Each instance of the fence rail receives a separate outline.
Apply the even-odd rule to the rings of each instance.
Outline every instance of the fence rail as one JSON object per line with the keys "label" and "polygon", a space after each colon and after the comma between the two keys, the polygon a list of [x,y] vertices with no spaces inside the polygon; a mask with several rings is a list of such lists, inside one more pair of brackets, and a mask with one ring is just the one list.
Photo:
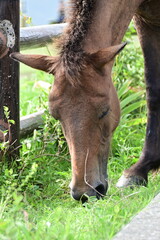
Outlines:
{"label": "fence rail", "polygon": [[61,24],[57,24],[38,26],[21,28],[20,31],[20,46],[21,50],[27,49],[30,48],[35,48],[44,46],[49,43],[50,43],[61,34],[66,26],[65,22]]}
{"label": "fence rail", "polygon": [[44,121],[42,115],[43,117],[44,111],[45,110],[41,110],[41,111],[25,116],[20,118],[20,137],[22,138],[28,135],[33,132],[34,129],[37,129],[44,124]]}

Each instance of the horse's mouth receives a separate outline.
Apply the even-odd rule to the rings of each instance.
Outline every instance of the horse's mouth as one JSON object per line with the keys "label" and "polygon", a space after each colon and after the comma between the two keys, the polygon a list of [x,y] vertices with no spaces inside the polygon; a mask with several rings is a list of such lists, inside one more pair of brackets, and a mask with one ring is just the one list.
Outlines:
{"label": "horse's mouth", "polygon": [[104,197],[105,197],[108,187],[108,183],[106,181],[106,186],[102,183],[98,184],[98,186],[94,188],[94,187],[91,186],[88,190],[89,191],[87,191],[83,193],[80,192],[82,191],[74,190],[76,191],[71,190],[71,195],[75,200],[80,201],[83,203],[88,201],[89,197],[94,196],[98,199],[98,200],[103,198]]}

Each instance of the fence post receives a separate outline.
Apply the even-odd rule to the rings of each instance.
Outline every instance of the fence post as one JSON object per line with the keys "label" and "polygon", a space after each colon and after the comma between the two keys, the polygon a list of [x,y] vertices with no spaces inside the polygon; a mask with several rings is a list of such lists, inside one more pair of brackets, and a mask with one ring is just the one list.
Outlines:
{"label": "fence post", "polygon": [[[0,138],[5,138],[2,132],[4,129],[9,129],[7,140],[9,141],[9,150],[7,151],[7,155],[9,158],[9,160],[14,159],[19,156],[19,144],[20,146],[19,139],[19,64],[11,59],[10,59],[9,55],[11,52],[15,52],[19,51],[19,16],[20,0],[0,0],[0,33],[7,39],[7,44],[6,49],[8,48],[8,52],[6,50],[5,54],[0,60],[0,130],[1,130],[0,134]],[[4,106],[8,107],[10,113],[9,115],[9,119],[14,120],[16,124],[9,123],[5,116],[4,111]],[[0,38],[0,43],[3,47],[3,38],[4,37]],[[2,158],[2,149],[0,149],[0,158]]]}

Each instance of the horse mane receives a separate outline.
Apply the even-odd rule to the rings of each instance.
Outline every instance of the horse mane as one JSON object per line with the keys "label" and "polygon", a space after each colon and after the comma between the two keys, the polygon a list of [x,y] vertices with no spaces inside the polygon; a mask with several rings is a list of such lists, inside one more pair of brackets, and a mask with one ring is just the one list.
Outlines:
{"label": "horse mane", "polygon": [[94,9],[96,0],[70,0],[69,5],[69,19],[66,21],[69,23],[67,28],[65,32],[63,34],[59,44],[61,46],[60,49],[60,60],[61,64],[63,64],[64,71],[67,78],[72,84],[76,81],[78,81],[81,71],[86,64],[86,59],[87,55],[84,51],[83,48],[83,44],[91,23],[93,18]]}

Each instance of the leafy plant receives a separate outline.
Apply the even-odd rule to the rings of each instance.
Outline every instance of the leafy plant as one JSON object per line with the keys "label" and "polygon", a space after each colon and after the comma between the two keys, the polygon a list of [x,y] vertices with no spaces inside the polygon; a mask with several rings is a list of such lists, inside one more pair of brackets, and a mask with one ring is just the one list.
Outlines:
{"label": "leafy plant", "polygon": [[1,130],[0,128],[0,132],[2,136],[2,139],[0,143],[0,156],[2,163],[7,158],[7,154],[9,150],[10,146],[10,137],[11,139],[10,132],[11,124],[15,124],[15,121],[11,119],[10,118],[10,112],[8,107],[7,106],[3,106],[4,112],[4,116],[6,119],[6,123],[5,123],[7,127],[5,130]]}

